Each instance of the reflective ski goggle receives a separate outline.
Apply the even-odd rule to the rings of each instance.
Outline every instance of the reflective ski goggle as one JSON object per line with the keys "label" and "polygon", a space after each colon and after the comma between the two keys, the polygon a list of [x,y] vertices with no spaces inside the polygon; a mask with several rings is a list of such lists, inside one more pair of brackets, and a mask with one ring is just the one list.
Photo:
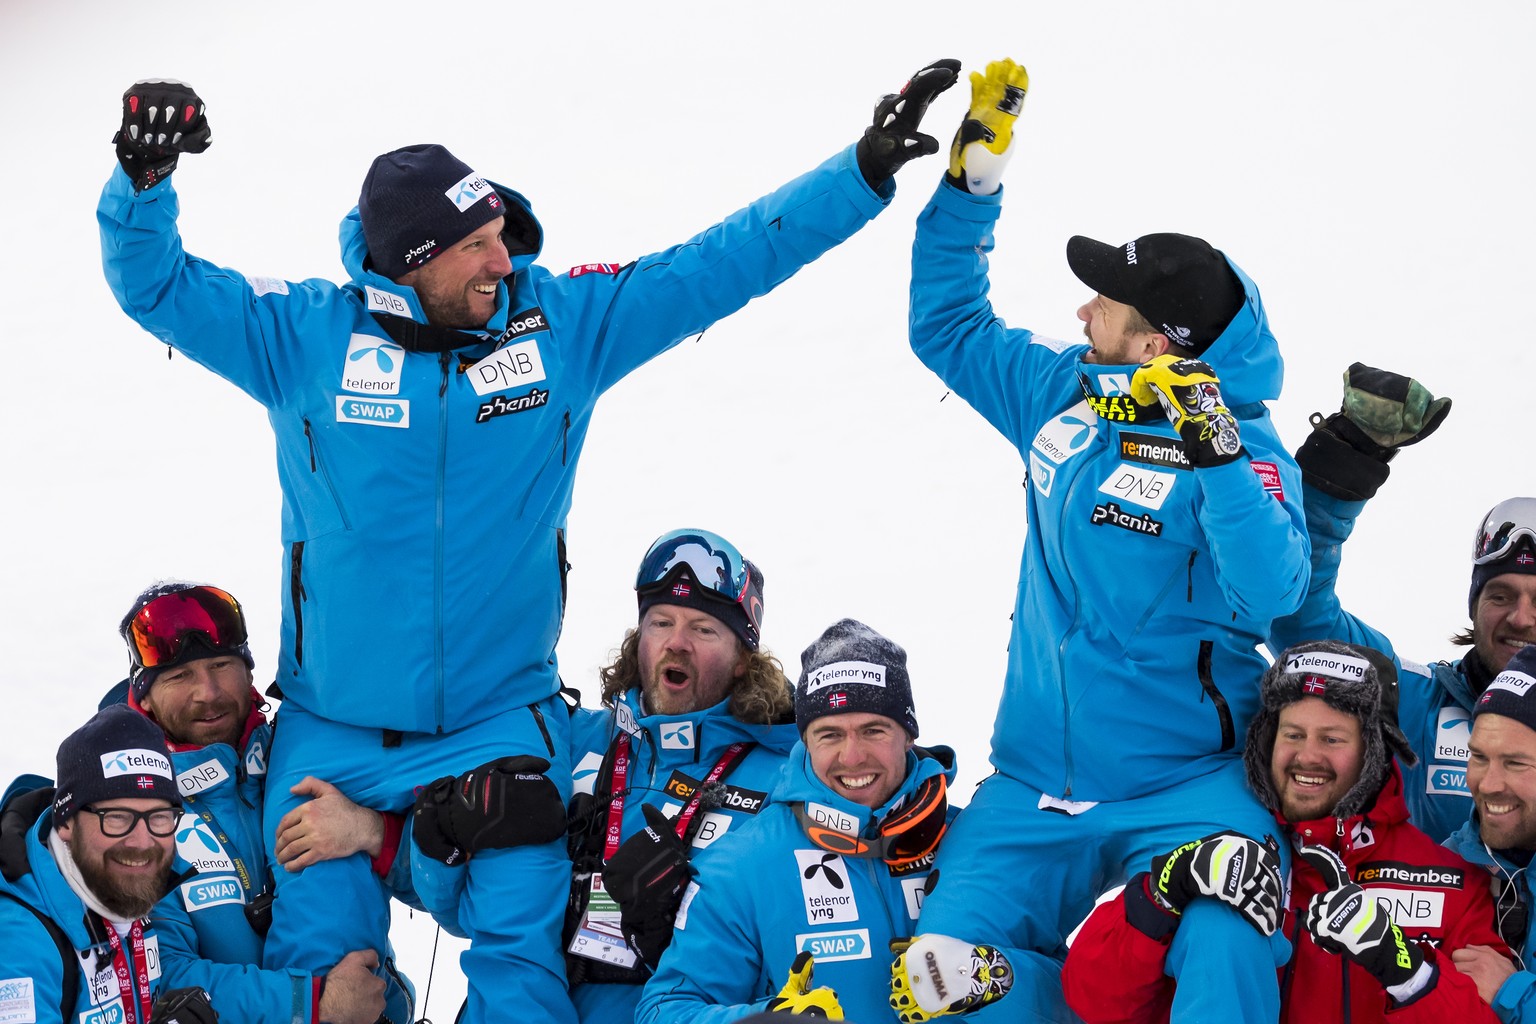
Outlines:
{"label": "reflective ski goggle", "polygon": [[248,641],[245,620],[238,601],[225,591],[209,586],[197,586],[163,595],[145,604],[130,620],[125,635],[134,665],[143,668],[155,668],[174,664],[184,652],[189,640],[200,639],[216,650],[234,648]]}
{"label": "reflective ski goggle", "polygon": [[664,534],[653,542],[640,564],[635,583],[636,593],[643,596],[677,586],[684,571],[706,590],[704,595],[742,606],[754,628],[760,626],[762,611],[761,576],[736,547],[719,535],[702,529],[679,529]]}
{"label": "reflective ski goggle", "polygon": [[946,777],[942,774],[931,777],[920,786],[910,799],[892,811],[879,823],[877,837],[870,839],[832,829],[812,819],[806,811],[803,802],[793,802],[792,807],[798,821],[809,839],[821,849],[847,857],[880,859],[892,867],[907,867],[920,861],[935,852],[948,826]]}
{"label": "reflective ski goggle", "polygon": [[1485,517],[1474,538],[1473,565],[1484,565],[1506,558],[1522,539],[1536,549],[1536,497],[1513,497],[1505,500],[1494,506]]}

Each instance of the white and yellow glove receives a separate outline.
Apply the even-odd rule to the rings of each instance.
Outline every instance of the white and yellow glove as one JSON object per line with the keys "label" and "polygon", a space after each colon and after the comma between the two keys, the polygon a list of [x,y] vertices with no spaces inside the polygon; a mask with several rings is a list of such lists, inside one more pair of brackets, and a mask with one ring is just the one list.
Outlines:
{"label": "white and yellow glove", "polygon": [[1028,75],[1023,67],[1006,58],[988,64],[985,73],[971,72],[972,101],[966,117],[956,134],[950,150],[949,178],[952,183],[974,195],[990,195],[999,189],[1003,171],[1012,152],[1013,127],[1022,109],[1028,86]]}
{"label": "white and yellow glove", "polygon": [[768,1002],[765,1010],[840,1021],[845,1018],[834,989],[825,986],[810,988],[814,970],[813,955],[806,950],[798,954],[791,967],[787,981],[775,997]]}
{"label": "white and yellow glove", "polygon": [[1223,465],[1239,459],[1242,449],[1237,420],[1225,404],[1219,385],[1219,380],[1210,366],[1201,360],[1181,358],[1167,352],[1141,365],[1131,379],[1131,398],[1142,406],[1160,404],[1173,427],[1179,434],[1191,463],[1197,468]]}
{"label": "white and yellow glove", "polygon": [[892,986],[889,1002],[902,1024],[916,1024],[943,1015],[968,1013],[1001,999],[1013,986],[1013,969],[1001,951],[992,946],[971,944],[948,936],[931,934],[917,937],[902,949],[900,943],[892,943],[892,949],[899,954],[892,966]]}

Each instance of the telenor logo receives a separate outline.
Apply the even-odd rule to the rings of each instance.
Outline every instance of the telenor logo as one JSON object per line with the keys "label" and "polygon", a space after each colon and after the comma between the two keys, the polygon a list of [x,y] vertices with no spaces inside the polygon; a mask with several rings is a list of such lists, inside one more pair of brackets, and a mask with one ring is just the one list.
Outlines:
{"label": "telenor logo", "polygon": [[148,773],[162,776],[169,779],[174,779],[174,774],[169,759],[162,754],[148,749],[135,748],[116,751],[100,755],[100,761],[104,778],[110,778],[130,774]]}

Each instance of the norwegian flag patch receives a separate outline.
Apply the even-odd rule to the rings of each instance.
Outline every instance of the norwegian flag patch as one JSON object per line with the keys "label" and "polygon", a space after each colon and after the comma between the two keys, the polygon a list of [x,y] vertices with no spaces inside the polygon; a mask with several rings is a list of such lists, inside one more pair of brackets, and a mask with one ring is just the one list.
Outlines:
{"label": "norwegian flag patch", "polygon": [[1302,691],[1304,695],[1312,695],[1321,696],[1325,694],[1327,687],[1327,682],[1325,678],[1317,675],[1306,675],[1303,680]]}
{"label": "norwegian flag patch", "polygon": [[691,592],[691,587],[689,583],[685,581],[681,581],[673,585],[671,592],[674,597],[687,597]]}
{"label": "norwegian flag patch", "polygon": [[838,692],[829,696],[828,701],[829,706],[833,708],[843,707],[847,704],[848,700],[846,693],[842,692]]}
{"label": "norwegian flag patch", "polygon": [[571,268],[568,275],[572,278],[579,277],[585,274],[594,273],[613,275],[619,272],[621,265],[609,263],[597,263],[580,265]]}
{"label": "norwegian flag patch", "polygon": [[1518,565],[1529,565],[1536,564],[1536,557],[1526,553],[1520,553],[1515,560]]}
{"label": "norwegian flag patch", "polygon": [[1282,481],[1277,465],[1272,462],[1255,460],[1250,462],[1250,466],[1259,478],[1264,489],[1278,500],[1283,501],[1284,497]]}
{"label": "norwegian flag patch", "polygon": [[137,786],[139,789],[152,790],[156,787],[153,779],[147,776],[139,776],[137,780]]}

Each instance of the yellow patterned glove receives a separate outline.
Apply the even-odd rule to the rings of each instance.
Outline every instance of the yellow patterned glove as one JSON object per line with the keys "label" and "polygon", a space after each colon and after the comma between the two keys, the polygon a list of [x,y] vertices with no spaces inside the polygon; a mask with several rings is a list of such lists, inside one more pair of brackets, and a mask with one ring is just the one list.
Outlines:
{"label": "yellow patterned glove", "polygon": [[1223,402],[1218,378],[1210,366],[1202,361],[1164,354],[1140,366],[1131,379],[1131,398],[1142,406],[1159,403],[1180,437],[1192,464],[1197,468],[1223,465],[1236,460],[1242,451],[1237,421]]}
{"label": "yellow patterned glove", "polygon": [[840,1021],[845,1018],[834,990],[828,987],[810,988],[814,970],[813,954],[805,950],[798,954],[791,967],[787,981],[776,996],[769,1001],[766,1007],[767,1011],[776,1011]]}
{"label": "yellow patterned glove", "polygon": [[919,1024],[934,1017],[967,1013],[997,1001],[1007,994],[1013,983],[1013,970],[1005,955],[995,947],[972,944],[944,935],[923,935],[907,943],[893,942],[890,947],[898,956],[892,966],[892,984],[889,1002],[902,1024]]}
{"label": "yellow patterned glove", "polygon": [[950,152],[949,175],[951,182],[975,195],[990,195],[998,190],[1004,168],[1012,152],[1014,123],[1021,112],[1028,86],[1028,76],[1025,69],[1008,58],[988,64],[985,73],[971,72],[972,101],[966,118],[955,135]]}

